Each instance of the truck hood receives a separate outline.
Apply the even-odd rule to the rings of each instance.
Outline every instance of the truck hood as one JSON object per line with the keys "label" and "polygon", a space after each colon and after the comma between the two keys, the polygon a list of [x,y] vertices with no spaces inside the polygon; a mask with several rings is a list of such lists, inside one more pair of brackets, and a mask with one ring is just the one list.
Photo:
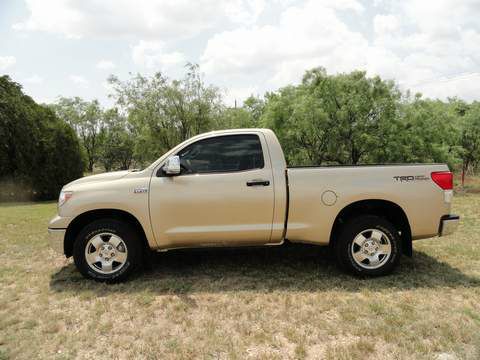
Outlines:
{"label": "truck hood", "polygon": [[65,189],[73,185],[76,185],[86,183],[98,182],[116,180],[120,179],[124,177],[132,171],[126,170],[122,171],[118,171],[105,173],[94,175],[84,177],[73,181],[64,186]]}

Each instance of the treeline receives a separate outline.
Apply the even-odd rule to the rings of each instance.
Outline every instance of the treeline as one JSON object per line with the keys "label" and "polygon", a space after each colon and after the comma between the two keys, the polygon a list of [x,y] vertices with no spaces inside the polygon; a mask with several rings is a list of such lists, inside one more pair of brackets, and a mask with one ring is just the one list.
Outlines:
{"label": "treeline", "polygon": [[123,169],[133,166],[140,167],[153,161],[170,148],[196,134],[214,129],[252,127],[266,127],[274,130],[282,143],[289,163],[299,165],[421,162],[445,162],[454,167],[473,168],[480,160],[480,102],[469,103],[453,98],[446,101],[424,99],[420,94],[401,93],[394,82],[366,76],[365,72],[357,71],[348,74],[328,75],[322,67],[307,71],[299,85],[291,85],[267,94],[262,98],[251,96],[239,108],[225,107],[220,89],[204,84],[197,65],[188,65],[185,77],[179,80],[170,80],[160,73],[150,77],[138,75],[124,81],[114,77],[108,79],[113,89],[114,109],[103,110],[97,101],[87,102],[80,99],[61,99],[52,107],[58,116],[74,127],[84,147],[89,171],[95,166],[111,169]]}
{"label": "treeline", "polygon": [[472,170],[480,163],[480,102],[469,103],[453,98],[446,101],[426,99],[419,94],[402,93],[394,82],[366,76],[365,72],[357,71],[346,74],[328,75],[324,69],[318,68],[307,71],[300,84],[287,86],[259,97],[252,96],[245,100],[240,108],[225,106],[222,92],[218,87],[205,84],[197,65],[188,64],[183,79],[172,80],[160,73],[150,76],[135,75],[125,81],[113,76],[108,79],[113,91],[111,95],[115,105],[109,109],[103,108],[98,101],[85,101],[79,98],[60,98],[55,104],[49,105],[49,116],[71,127],[78,136],[85,171],[124,169],[146,165],[177,144],[196,134],[215,129],[253,127],[266,127],[275,130],[282,144],[289,164],[302,165],[423,162],[445,162],[457,170]]}

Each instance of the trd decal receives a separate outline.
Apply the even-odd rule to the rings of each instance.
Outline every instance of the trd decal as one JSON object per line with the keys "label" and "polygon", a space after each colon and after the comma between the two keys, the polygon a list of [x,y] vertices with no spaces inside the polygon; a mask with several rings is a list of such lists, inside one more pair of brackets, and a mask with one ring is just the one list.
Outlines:
{"label": "trd decal", "polygon": [[429,180],[428,176],[422,175],[411,176],[411,175],[409,176],[394,176],[393,179],[398,182],[407,182],[418,181],[422,181]]}

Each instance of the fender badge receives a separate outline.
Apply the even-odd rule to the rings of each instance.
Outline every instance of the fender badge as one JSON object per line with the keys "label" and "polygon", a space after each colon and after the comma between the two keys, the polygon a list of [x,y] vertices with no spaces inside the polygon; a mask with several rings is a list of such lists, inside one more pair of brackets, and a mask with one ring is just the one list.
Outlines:
{"label": "fender badge", "polygon": [[148,188],[142,187],[144,188],[136,188],[134,189],[134,193],[146,193],[148,192]]}

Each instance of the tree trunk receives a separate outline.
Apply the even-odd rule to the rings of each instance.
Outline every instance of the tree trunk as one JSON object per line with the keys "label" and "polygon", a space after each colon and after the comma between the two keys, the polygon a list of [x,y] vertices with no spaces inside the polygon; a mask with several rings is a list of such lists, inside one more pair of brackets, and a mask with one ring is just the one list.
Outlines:
{"label": "tree trunk", "polygon": [[353,165],[357,165],[358,162],[360,157],[360,153],[356,148],[354,143],[352,141],[351,150],[351,164]]}

